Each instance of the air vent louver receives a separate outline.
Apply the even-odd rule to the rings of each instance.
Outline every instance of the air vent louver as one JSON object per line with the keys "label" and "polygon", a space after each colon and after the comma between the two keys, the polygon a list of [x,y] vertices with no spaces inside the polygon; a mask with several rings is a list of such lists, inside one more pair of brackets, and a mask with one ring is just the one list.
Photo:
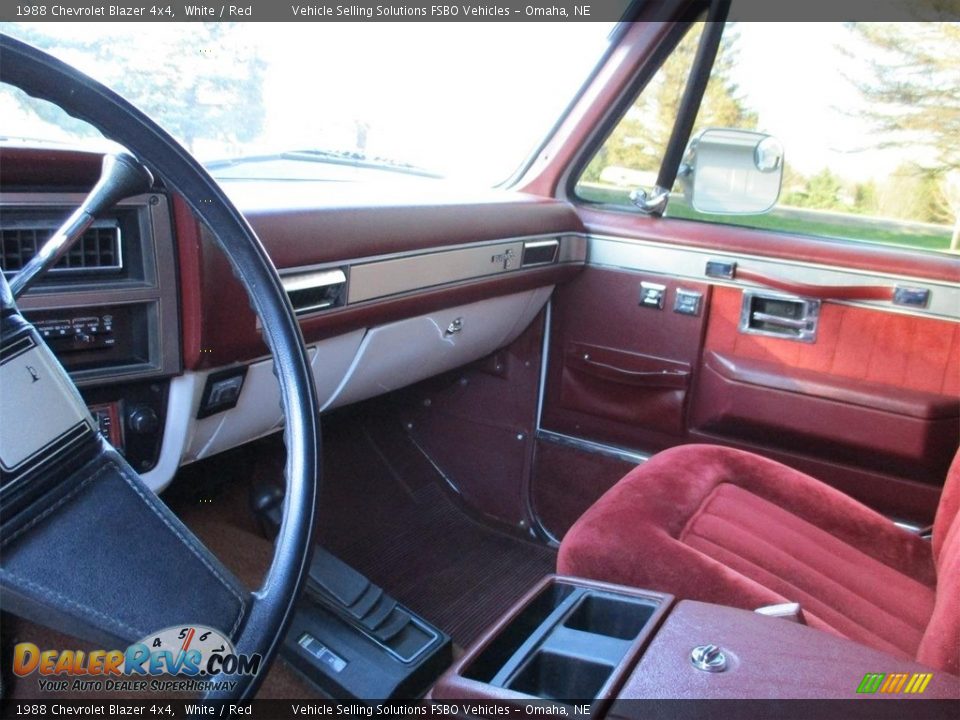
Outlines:
{"label": "air vent louver", "polygon": [[551,239],[547,240],[526,242],[524,244],[521,262],[521,267],[526,267],[534,265],[542,265],[554,263],[557,259],[559,247],[559,239]]}
{"label": "air vent louver", "polygon": [[[122,269],[122,259],[120,229],[116,221],[96,221],[82,236],[62,259],[52,268],[51,272],[112,272]],[[22,269],[57,229],[51,226],[40,226],[26,222],[15,222],[0,229],[0,269],[6,273],[14,273]]]}
{"label": "air vent louver", "polygon": [[299,316],[343,306],[346,301],[346,274],[341,268],[286,275],[282,277],[282,282],[297,316]]}

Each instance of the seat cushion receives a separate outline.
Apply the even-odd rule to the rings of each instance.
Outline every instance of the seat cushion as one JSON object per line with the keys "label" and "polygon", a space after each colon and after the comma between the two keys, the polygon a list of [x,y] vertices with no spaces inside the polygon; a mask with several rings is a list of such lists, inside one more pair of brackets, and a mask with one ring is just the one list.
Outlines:
{"label": "seat cushion", "polygon": [[902,657],[915,657],[934,608],[936,575],[929,543],[896,527],[887,519],[819,481],[780,464],[749,453],[715,446],[687,445],[662,452],[623,478],[575,523],[562,542],[558,560],[558,572],[669,592],[681,597],[751,609],[768,604],[791,601],[801,602],[810,624]]}

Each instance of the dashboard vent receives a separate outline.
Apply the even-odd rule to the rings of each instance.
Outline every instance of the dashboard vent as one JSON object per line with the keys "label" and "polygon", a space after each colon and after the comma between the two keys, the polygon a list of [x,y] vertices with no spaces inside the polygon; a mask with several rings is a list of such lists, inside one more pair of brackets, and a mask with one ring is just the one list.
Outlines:
{"label": "dashboard vent", "polygon": [[557,260],[559,245],[559,239],[551,239],[539,241],[530,241],[524,243],[522,258],[521,263],[521,267],[551,264]]}
{"label": "dashboard vent", "polygon": [[[110,272],[122,269],[121,233],[117,222],[112,220],[95,221],[75,243],[65,256],[52,268],[50,272]],[[0,268],[5,273],[15,273],[24,267],[56,230],[54,226],[42,226],[16,222],[8,226],[0,227]]]}
{"label": "dashboard vent", "polygon": [[341,269],[331,269],[305,272],[283,276],[281,280],[297,316],[299,316],[343,306],[346,299],[346,273]]}

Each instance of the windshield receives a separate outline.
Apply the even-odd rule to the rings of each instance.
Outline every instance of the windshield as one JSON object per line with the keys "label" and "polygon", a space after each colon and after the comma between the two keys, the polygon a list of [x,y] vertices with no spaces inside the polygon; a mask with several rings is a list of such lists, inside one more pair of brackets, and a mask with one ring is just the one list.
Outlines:
{"label": "windshield", "polygon": [[[542,140],[586,78],[606,47],[611,23],[563,23],[283,24],[0,23],[0,30],[42,48],[105,83],[146,112],[204,162],[251,158],[250,162],[230,163],[229,177],[313,178],[323,171],[325,160],[387,166],[394,173],[409,170],[419,175],[436,175],[490,186],[502,181],[515,171]],[[0,86],[0,135],[76,143],[97,138],[93,129],[7,86]]]}

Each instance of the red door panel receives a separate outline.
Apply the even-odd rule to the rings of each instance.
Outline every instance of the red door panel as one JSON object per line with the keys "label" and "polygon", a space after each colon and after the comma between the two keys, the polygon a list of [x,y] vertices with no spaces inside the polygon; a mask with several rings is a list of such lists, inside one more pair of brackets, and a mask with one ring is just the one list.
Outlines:
{"label": "red door panel", "polygon": [[[885,513],[922,522],[931,522],[946,471],[960,438],[960,324],[950,320],[823,300],[815,343],[744,333],[739,330],[743,289],[700,281],[594,266],[556,292],[542,423],[545,430],[647,453],[686,442],[714,442],[753,450],[812,474]],[[960,263],[956,259],[875,247],[674,220],[658,220],[592,210],[582,212],[589,231],[703,250],[713,241],[724,256],[741,253],[747,266],[750,257],[791,258],[774,269],[785,282],[800,281],[790,275],[797,262],[889,274],[899,265],[908,283],[924,276],[933,281],[960,280]],[[703,311],[698,318],[672,312],[675,291],[680,287],[703,293]],[[666,285],[666,304],[661,311],[639,306],[641,281]],[[658,384],[644,373],[663,376]]]}
{"label": "red door panel", "polygon": [[822,306],[816,343],[807,343],[742,333],[738,328],[742,291],[718,287],[713,294],[698,388],[691,417],[693,429],[933,484],[942,483],[960,435],[960,401],[957,397],[958,357],[960,326],[948,322],[828,303]]}
{"label": "red door panel", "polygon": [[[706,309],[710,291],[708,284],[634,272],[588,267],[574,280],[558,288],[553,303],[549,366],[542,424],[547,430],[649,452],[669,447],[683,440],[687,432],[689,399],[699,361]],[[673,312],[678,288],[702,294],[700,314],[694,316]],[[665,286],[663,308],[655,309],[640,305],[641,282]]]}
{"label": "red door panel", "polygon": [[712,295],[705,350],[738,357],[771,361],[782,367],[818,371],[834,377],[873,382],[894,387],[954,396],[960,393],[960,324],[826,302],[821,307],[818,335],[815,343],[805,343],[738,332],[742,292],[735,288],[717,287]]}

